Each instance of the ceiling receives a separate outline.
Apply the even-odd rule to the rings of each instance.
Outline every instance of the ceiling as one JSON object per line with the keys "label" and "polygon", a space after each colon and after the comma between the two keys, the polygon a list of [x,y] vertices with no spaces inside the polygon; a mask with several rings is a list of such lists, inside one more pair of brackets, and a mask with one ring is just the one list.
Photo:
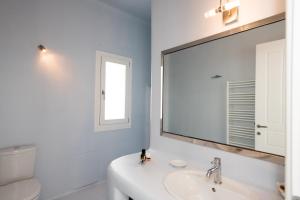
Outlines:
{"label": "ceiling", "polygon": [[130,13],[135,16],[144,19],[142,20],[147,20],[147,21],[151,19],[151,0],[99,0],[101,1],[112,6],[124,11]]}

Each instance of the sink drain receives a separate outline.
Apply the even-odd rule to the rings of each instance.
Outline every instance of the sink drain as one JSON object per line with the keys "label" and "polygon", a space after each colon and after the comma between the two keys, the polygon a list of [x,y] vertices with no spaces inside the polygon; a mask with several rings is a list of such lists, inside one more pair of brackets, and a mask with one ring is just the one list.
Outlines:
{"label": "sink drain", "polygon": [[211,191],[216,192],[216,189],[214,188],[211,189],[213,190]]}

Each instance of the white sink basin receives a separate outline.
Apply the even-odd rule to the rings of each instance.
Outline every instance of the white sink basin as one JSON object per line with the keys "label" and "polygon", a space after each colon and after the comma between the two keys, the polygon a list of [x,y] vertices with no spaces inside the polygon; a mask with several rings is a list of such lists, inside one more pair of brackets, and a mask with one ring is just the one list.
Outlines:
{"label": "white sink basin", "polygon": [[[223,177],[223,181],[221,185],[216,185],[213,181],[212,177],[209,181],[205,176],[204,172],[198,171],[193,171],[183,170],[170,173],[165,179],[164,184],[167,190],[175,199],[180,200],[220,200],[224,199],[237,200],[256,200],[265,199],[266,196],[262,197],[257,191],[253,190],[250,186],[242,184],[227,178]],[[267,199],[271,199],[272,197],[268,195]]]}

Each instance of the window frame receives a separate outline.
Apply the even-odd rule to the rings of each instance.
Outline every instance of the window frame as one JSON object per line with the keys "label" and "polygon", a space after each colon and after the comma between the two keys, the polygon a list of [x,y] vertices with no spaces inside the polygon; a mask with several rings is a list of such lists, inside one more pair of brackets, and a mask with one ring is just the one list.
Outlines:
{"label": "window frame", "polygon": [[[132,79],[132,59],[130,58],[117,55],[100,51],[96,51],[96,69],[95,74],[96,72],[95,83],[95,107],[94,126],[95,132],[123,129],[131,128],[131,101]],[[125,65],[126,67],[126,81],[125,104],[125,119],[105,120],[105,81],[106,75],[105,70],[106,66],[106,62],[110,62]]]}

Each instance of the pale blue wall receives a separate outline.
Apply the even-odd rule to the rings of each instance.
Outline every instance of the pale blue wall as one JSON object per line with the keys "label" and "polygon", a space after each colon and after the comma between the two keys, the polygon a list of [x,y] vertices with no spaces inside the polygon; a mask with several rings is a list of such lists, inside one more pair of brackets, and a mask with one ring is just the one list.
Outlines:
{"label": "pale blue wall", "polygon": [[[150,70],[150,27],[148,23],[121,11],[94,0],[1,0],[0,7],[0,148],[5,146],[33,143],[38,147],[36,174],[42,184],[42,199],[46,199],[99,180],[104,180],[106,175],[106,167],[111,160],[119,156],[138,151],[143,147],[148,146],[149,114],[149,104]],[[94,106],[95,54],[96,50],[105,51],[133,58],[132,123],[132,128],[113,132],[95,133],[93,129]],[[40,42],[56,54],[55,60],[57,64],[48,70],[37,62],[39,56],[36,47]]]}

